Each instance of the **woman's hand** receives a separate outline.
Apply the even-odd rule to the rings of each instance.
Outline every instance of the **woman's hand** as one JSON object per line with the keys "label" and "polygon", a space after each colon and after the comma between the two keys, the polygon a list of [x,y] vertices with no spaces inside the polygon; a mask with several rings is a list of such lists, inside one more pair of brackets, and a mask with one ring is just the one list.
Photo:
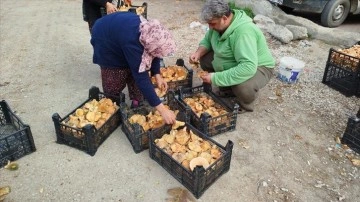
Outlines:
{"label": "woman's hand", "polygon": [[116,6],[109,2],[107,2],[106,5],[106,10],[107,14],[110,14],[116,12],[117,10]]}
{"label": "woman's hand", "polygon": [[168,89],[168,85],[166,81],[164,80],[160,74],[156,74],[155,77],[157,85],[157,87],[163,91],[165,91],[165,93]]}
{"label": "woman's hand", "polygon": [[162,103],[160,104],[159,105],[155,107],[160,113],[163,119],[166,124],[174,124],[176,121],[176,117],[175,113],[171,110],[167,109]]}

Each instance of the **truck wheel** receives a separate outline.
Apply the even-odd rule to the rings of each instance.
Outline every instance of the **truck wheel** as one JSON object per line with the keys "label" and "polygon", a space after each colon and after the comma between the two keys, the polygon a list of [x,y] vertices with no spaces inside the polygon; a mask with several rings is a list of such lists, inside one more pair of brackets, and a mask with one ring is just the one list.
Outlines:
{"label": "truck wheel", "polygon": [[324,8],[324,9],[321,14],[321,23],[323,26],[330,27],[336,27],[342,24],[348,15],[350,10],[350,4],[349,0],[332,0],[328,2]]}
{"label": "truck wheel", "polygon": [[286,13],[290,13],[295,9],[290,7],[279,5],[278,5],[279,8]]}

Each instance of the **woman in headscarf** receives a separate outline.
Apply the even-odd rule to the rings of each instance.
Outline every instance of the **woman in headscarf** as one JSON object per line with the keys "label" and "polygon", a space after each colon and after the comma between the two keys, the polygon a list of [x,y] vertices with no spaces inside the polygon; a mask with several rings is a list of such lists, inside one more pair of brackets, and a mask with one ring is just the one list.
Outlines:
{"label": "woman in headscarf", "polygon": [[149,70],[152,76],[155,76],[158,87],[167,90],[168,86],[160,74],[160,58],[166,56],[175,52],[175,43],[170,32],[161,25],[159,21],[155,20],[148,20],[131,12],[118,12],[106,16],[96,21],[92,31],[91,43],[94,49],[93,62],[99,65],[101,69],[102,84],[104,93],[117,95],[128,85],[129,96],[132,101],[132,107],[137,107],[144,98],[154,107],[158,110],[167,124],[171,124],[175,123],[175,116],[174,112],[166,108],[161,102],[159,98],[156,94],[148,72]]}

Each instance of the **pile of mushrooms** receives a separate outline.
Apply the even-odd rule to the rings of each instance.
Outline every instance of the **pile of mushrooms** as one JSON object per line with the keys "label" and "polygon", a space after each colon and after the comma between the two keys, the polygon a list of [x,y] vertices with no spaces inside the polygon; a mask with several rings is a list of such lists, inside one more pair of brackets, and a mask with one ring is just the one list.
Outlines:
{"label": "pile of mushrooms", "polygon": [[360,45],[355,45],[351,47],[346,49],[339,49],[338,51],[351,56],[354,57],[359,58],[360,60]]}
{"label": "pile of mushrooms", "polygon": [[[99,102],[95,99],[94,99],[86,103],[80,108],[76,109],[75,113],[69,115],[68,119],[64,120],[62,123],[71,127],[80,129],[88,124],[94,125],[96,129],[98,129],[117,111],[119,107],[108,98],[102,98]],[[74,135],[80,138],[84,135],[82,134],[75,133]]]}
{"label": "pile of mushrooms", "polygon": [[215,117],[228,113],[227,112],[221,105],[215,103],[215,102],[211,97],[204,93],[200,93],[190,97],[188,97],[184,99],[184,102],[191,107],[192,111],[199,117],[200,117],[202,113],[207,112],[210,116]]}
{"label": "pile of mushrooms", "polygon": [[222,152],[220,150],[215,144],[213,145],[208,141],[201,138],[185,127],[181,129],[174,129],[185,124],[178,124],[177,126],[173,126],[173,128],[168,134],[164,134],[161,138],[154,140],[155,144],[161,149],[168,154],[172,156],[172,158],[178,162],[184,167],[189,170],[193,171],[196,166],[203,166],[205,170],[210,165],[222,156]]}
{"label": "pile of mushrooms", "polygon": [[[175,81],[185,80],[187,76],[188,73],[185,67],[181,66],[173,65],[174,66],[169,66],[162,68],[160,68],[160,73],[163,78],[166,82]],[[155,77],[151,77],[152,83],[155,84],[156,82],[156,81]]]}
{"label": "pile of mushrooms", "polygon": [[[150,130],[158,128],[164,125],[165,124],[161,115],[159,112],[160,111],[155,110],[154,112],[152,111],[147,114],[147,115],[138,114],[134,114],[127,120],[132,124],[138,123],[142,127],[145,132]],[[164,106],[169,109],[171,108],[167,105]],[[176,115],[178,112],[178,110],[176,110],[175,113]]]}
{"label": "pile of mushrooms", "polygon": [[[339,49],[338,51],[342,53],[344,54],[341,54],[340,54],[336,52],[332,52],[331,58],[332,62],[339,65],[340,66],[346,66],[344,67],[349,68],[353,71],[356,72],[360,62],[360,45],[354,45],[353,47],[345,49]],[[345,54],[354,57],[354,58],[345,57],[344,53]]]}

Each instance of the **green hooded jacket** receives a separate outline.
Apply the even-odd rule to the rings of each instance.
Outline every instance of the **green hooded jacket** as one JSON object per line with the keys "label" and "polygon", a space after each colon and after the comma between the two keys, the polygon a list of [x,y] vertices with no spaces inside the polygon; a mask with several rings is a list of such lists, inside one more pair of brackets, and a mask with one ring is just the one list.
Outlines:
{"label": "green hooded jacket", "polygon": [[230,25],[222,35],[211,29],[207,32],[205,36],[201,41],[199,45],[204,47],[208,50],[214,50],[214,59],[212,62],[215,72],[212,76],[211,80],[214,85],[219,86],[231,86],[240,84],[253,77],[257,71],[257,67],[262,66],[273,68],[275,65],[275,61],[267,45],[265,37],[260,29],[253,23],[251,18],[247,16],[245,12],[241,10],[233,10],[234,16]]}

